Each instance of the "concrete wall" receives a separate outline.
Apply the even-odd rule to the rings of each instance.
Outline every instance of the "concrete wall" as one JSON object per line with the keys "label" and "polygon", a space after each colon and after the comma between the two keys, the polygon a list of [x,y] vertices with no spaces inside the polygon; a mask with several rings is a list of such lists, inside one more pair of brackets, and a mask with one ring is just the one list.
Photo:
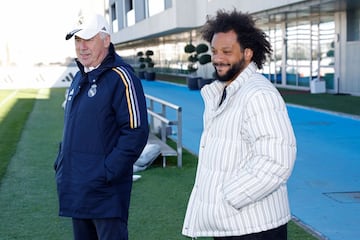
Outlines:
{"label": "concrete wall", "polygon": [[304,0],[278,0],[274,1],[266,0],[250,0],[252,1],[244,0],[212,0],[208,2],[207,10],[208,14],[213,14],[219,9],[223,9],[230,10],[235,8],[243,12],[255,13],[258,12],[283,6],[289,5],[295,3],[304,2]]}
{"label": "concrete wall", "polygon": [[[167,33],[178,32],[198,26],[202,26],[203,22],[199,22],[198,19],[205,19],[205,10],[202,14],[198,9],[208,0],[199,0],[195,1],[191,0],[182,0],[180,1],[174,1],[172,7],[162,12],[151,17],[138,22],[135,25],[122,29],[118,32],[112,34],[112,38],[113,42],[126,42],[144,38],[149,37],[163,33]],[[193,5],[197,5],[194,7],[188,7]],[[120,12],[118,16],[121,16]]]}
{"label": "concrete wall", "polygon": [[[207,14],[213,15],[218,9],[232,9],[236,6],[237,9],[241,9],[245,12],[256,12],[298,2],[303,2],[298,0],[282,0],[272,1],[254,0],[250,1],[238,0],[173,0],[172,7],[158,14],[146,19],[138,21],[135,25],[122,29],[120,26],[120,31],[113,33],[112,36],[113,42],[122,43],[166,33],[174,33],[202,26],[205,23]],[[119,6],[122,5],[122,0],[110,0],[110,4],[116,1]],[[118,13],[119,18],[123,17],[123,13],[119,12]],[[123,8],[118,7],[119,11],[123,11]],[[135,5],[135,15],[137,15],[136,11],[137,5]]]}
{"label": "concrete wall", "polygon": [[343,74],[342,73],[343,78],[340,79],[339,85],[339,89],[341,93],[348,93],[354,95],[360,95],[360,42],[356,41],[357,42],[347,42],[346,45],[345,58],[344,66],[345,66]]}

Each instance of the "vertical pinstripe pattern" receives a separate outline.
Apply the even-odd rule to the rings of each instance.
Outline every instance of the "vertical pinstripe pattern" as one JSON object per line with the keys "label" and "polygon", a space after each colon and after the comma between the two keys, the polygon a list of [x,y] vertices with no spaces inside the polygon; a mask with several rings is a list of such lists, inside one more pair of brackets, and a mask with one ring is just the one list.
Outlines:
{"label": "vertical pinstripe pattern", "polygon": [[222,104],[218,107],[224,84],[218,81],[204,87],[201,92],[205,104],[204,119],[204,129],[201,139],[199,153],[199,159],[195,182],[189,201],[183,228],[183,234],[191,237],[210,236],[236,236],[273,229],[289,221],[291,217],[287,194],[286,182],[291,173],[296,155],[296,141],[284,101],[273,85],[261,75],[256,73],[256,65],[252,62],[227,88],[227,97]]}
{"label": "vertical pinstripe pattern", "polygon": [[125,86],[125,93],[128,107],[130,124],[130,128],[135,128],[139,127],[141,122],[140,120],[139,107],[138,105],[136,91],[132,81],[130,77],[130,75],[127,71],[127,70],[121,67],[113,68],[113,70],[119,75]]}

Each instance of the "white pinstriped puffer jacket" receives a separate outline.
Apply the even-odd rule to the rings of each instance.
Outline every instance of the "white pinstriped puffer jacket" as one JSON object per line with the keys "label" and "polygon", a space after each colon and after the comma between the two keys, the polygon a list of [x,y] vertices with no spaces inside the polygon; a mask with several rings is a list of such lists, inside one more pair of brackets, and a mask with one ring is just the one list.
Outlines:
{"label": "white pinstriped puffer jacket", "polygon": [[184,222],[182,234],[190,237],[213,236],[236,236],[268,230],[287,223],[291,219],[286,183],[292,171],[296,156],[296,141],[285,103],[276,88],[264,77],[260,74],[256,73],[257,69],[255,63],[251,63],[227,88],[227,97],[220,107],[218,107],[224,83],[217,81],[202,88],[201,93],[205,103],[204,120],[204,130],[201,138],[197,171],[194,186],[189,201]]}

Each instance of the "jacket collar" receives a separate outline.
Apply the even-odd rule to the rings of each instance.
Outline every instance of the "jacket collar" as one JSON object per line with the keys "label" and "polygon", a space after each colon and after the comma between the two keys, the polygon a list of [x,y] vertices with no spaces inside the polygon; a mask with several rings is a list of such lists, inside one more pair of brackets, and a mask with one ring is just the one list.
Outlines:
{"label": "jacket collar", "polygon": [[87,81],[88,81],[92,83],[97,80],[102,73],[106,71],[115,67],[123,66],[127,68],[131,68],[131,66],[125,63],[119,55],[117,55],[113,44],[111,43],[110,42],[109,50],[108,54],[106,56],[99,66],[95,69],[89,72],[85,72],[84,66],[77,60],[79,59],[75,59],[77,65],[84,79],[85,75],[87,79]]}
{"label": "jacket collar", "polygon": [[[223,104],[243,86],[245,82],[249,79],[252,74],[256,73],[257,69],[255,62],[251,62],[236,78],[236,79],[229,84],[226,89],[227,93],[227,96],[224,103]],[[201,90],[202,94],[208,97],[206,98],[212,99],[215,101],[219,100],[222,94],[222,92],[225,86],[225,82],[216,81],[212,84],[208,85]]]}
{"label": "jacket collar", "polygon": [[253,62],[251,62],[237,77],[234,81],[229,84],[227,88],[227,96],[229,97],[233,95],[236,92],[244,85],[246,81],[248,81],[251,75],[255,73],[256,73],[257,69],[256,64]]}

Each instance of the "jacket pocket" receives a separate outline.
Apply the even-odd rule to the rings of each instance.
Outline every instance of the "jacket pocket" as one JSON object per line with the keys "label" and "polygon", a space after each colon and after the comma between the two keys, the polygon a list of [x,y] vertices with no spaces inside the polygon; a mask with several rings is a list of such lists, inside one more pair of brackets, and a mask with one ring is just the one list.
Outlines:
{"label": "jacket pocket", "polygon": [[94,186],[94,187],[106,184],[105,169],[104,162],[105,156],[100,154],[93,154],[78,152],[72,152],[71,157],[70,166],[73,179],[75,182],[83,184],[89,184]]}

